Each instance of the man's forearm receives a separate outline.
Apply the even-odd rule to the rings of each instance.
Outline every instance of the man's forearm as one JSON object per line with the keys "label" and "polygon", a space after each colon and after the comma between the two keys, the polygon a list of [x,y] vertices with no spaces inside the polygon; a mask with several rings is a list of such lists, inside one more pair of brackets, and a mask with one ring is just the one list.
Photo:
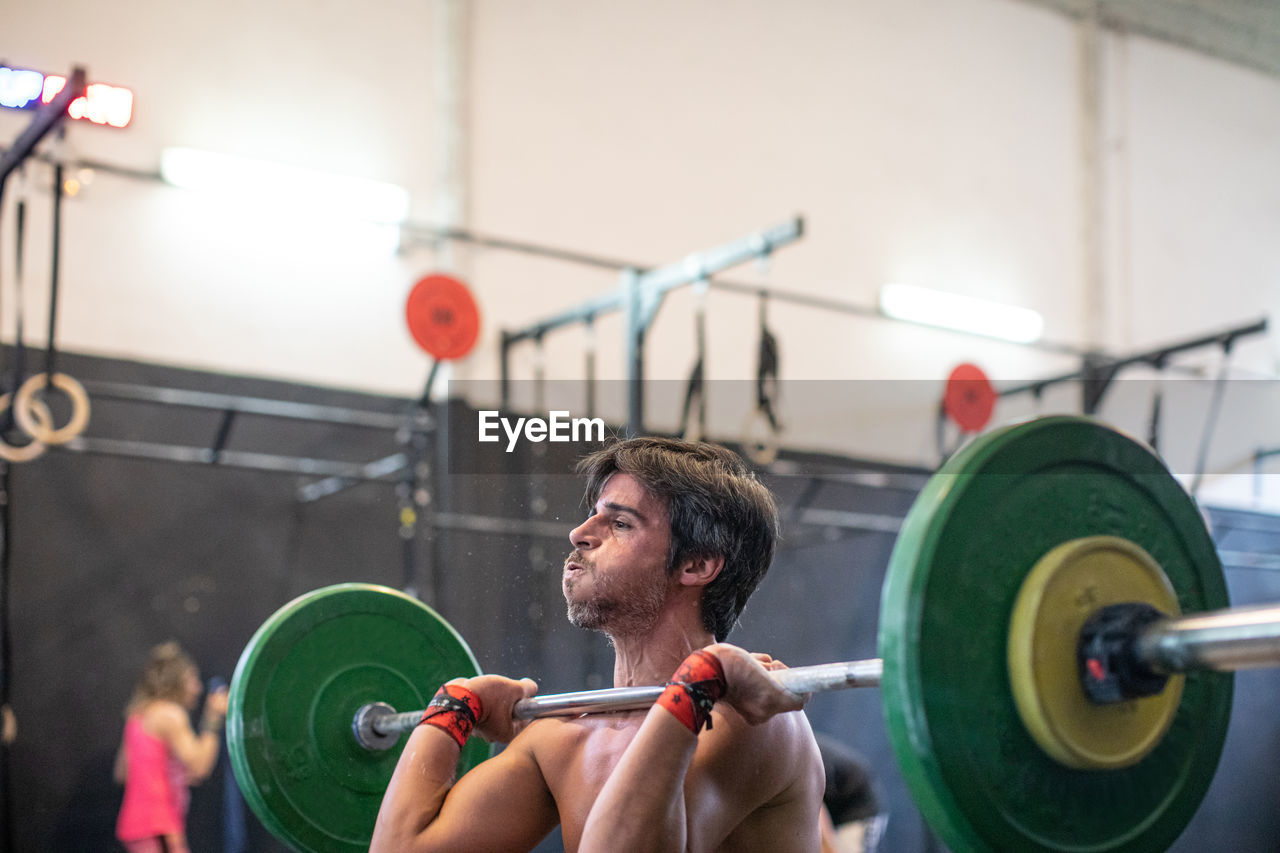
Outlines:
{"label": "man's forearm", "polygon": [[385,794],[371,842],[370,853],[400,853],[420,849],[424,833],[437,816],[452,785],[460,750],[458,746],[446,733],[434,727],[418,726],[410,735]]}

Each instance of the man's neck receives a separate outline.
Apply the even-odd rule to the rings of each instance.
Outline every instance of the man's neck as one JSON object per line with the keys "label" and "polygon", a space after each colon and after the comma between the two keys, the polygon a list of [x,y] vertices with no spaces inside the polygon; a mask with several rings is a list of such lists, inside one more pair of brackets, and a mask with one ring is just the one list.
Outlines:
{"label": "man's neck", "polygon": [[714,637],[702,626],[700,613],[695,611],[690,619],[689,610],[672,608],[663,611],[655,625],[649,630],[640,634],[611,637],[615,652],[614,686],[621,687],[660,684],[666,682],[679,665],[691,652],[714,642]]}

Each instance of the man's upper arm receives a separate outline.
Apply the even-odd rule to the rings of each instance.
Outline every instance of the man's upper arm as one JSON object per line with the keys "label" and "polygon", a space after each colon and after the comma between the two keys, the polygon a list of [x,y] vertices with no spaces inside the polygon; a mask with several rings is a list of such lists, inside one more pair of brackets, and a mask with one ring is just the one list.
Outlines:
{"label": "man's upper arm", "polygon": [[399,838],[390,833],[382,840],[398,851],[509,851],[530,850],[553,829],[558,820],[557,808],[535,759],[523,746],[514,744],[471,769],[450,788],[438,812],[416,838]]}
{"label": "man's upper arm", "polygon": [[559,819],[556,805],[538,764],[528,749],[508,747],[496,756],[476,766],[457,782],[446,798],[442,813],[464,840],[483,838],[490,841],[483,846],[465,843],[461,849],[478,851],[488,849],[506,851],[531,849],[557,825]]}

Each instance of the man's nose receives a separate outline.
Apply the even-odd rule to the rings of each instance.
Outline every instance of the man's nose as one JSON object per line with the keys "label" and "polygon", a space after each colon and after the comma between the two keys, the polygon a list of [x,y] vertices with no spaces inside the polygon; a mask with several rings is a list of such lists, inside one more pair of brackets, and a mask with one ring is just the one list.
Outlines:
{"label": "man's nose", "polygon": [[582,550],[589,550],[597,546],[599,541],[593,530],[593,524],[594,518],[590,518],[571,530],[569,536],[571,544],[575,549]]}

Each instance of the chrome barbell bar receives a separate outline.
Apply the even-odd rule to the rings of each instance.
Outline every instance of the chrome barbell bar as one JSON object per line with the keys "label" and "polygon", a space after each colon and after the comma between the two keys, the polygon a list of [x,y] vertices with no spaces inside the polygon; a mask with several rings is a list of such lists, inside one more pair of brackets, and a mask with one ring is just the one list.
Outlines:
{"label": "chrome barbell bar", "polygon": [[[1156,621],[1140,631],[1133,648],[1137,659],[1155,671],[1167,674],[1197,670],[1226,671],[1280,665],[1280,604],[1233,608]],[[514,704],[513,715],[520,719],[640,710],[651,706],[663,692],[663,685],[612,688],[529,697]],[[769,674],[790,692],[800,694],[880,685],[883,669],[881,658],[804,666],[774,671]],[[401,734],[418,726],[424,711],[398,712],[386,703],[376,702],[360,707],[351,724],[356,740],[368,750],[386,750],[395,744]]]}

